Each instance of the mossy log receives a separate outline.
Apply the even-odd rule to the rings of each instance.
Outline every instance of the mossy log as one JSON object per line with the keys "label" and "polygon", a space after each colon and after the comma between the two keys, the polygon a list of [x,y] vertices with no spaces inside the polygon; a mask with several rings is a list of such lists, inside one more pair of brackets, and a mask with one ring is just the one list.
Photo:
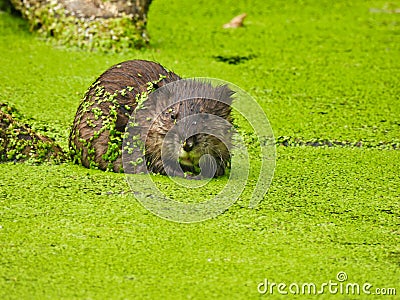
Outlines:
{"label": "mossy log", "polygon": [[35,132],[27,125],[23,124],[18,120],[13,117],[15,110],[6,104],[0,103],[0,162],[13,161],[23,162],[29,160],[30,162],[37,163],[48,161],[59,162],[66,160],[66,156],[61,148],[51,139]]}
{"label": "mossy log", "polygon": [[128,48],[139,48],[144,46],[148,41],[146,30],[147,13],[151,0],[134,0],[136,1],[124,0],[10,0],[15,9],[21,13],[23,17],[27,19],[30,25],[30,30],[38,32],[46,37],[53,37],[61,44],[93,50],[112,51],[121,51]]}

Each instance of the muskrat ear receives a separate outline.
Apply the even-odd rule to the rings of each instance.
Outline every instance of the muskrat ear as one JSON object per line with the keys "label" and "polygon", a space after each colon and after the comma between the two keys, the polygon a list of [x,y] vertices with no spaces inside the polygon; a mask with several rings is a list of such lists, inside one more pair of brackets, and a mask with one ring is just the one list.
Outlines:
{"label": "muskrat ear", "polygon": [[216,95],[218,96],[218,100],[223,102],[229,105],[231,105],[233,100],[233,97],[232,97],[235,93],[236,92],[232,90],[227,86],[229,85],[225,84],[216,87]]}
{"label": "muskrat ear", "polygon": [[170,105],[172,101],[172,94],[171,92],[168,88],[165,87],[158,89],[150,94],[149,99],[151,103],[155,107],[156,111],[161,112],[166,110]]}

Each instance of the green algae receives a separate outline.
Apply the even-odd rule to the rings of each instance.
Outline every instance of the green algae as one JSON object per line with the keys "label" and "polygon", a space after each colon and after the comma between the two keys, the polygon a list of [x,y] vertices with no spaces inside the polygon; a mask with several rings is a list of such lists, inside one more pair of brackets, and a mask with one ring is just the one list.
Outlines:
{"label": "green algae", "polygon": [[[397,171],[399,167],[396,151],[301,148],[281,147],[279,151],[278,165],[275,178],[268,195],[256,210],[247,209],[247,201],[251,194],[246,192],[233,207],[215,219],[195,224],[182,224],[165,221],[146,211],[133,197],[123,174],[84,169],[76,165],[38,166],[0,164],[1,178],[0,240],[2,251],[0,273],[1,296],[5,299],[52,298],[134,298],[152,299],[161,295],[167,299],[188,297],[197,298],[258,298],[257,286],[264,278],[281,282],[323,282],[334,279],[338,272],[344,270],[352,282],[370,282],[376,287],[398,287],[398,246],[400,241],[398,233],[399,194]],[[153,176],[160,186],[169,187],[166,176]],[[331,299],[332,295],[319,295],[323,299]],[[335,298],[346,299],[346,295],[337,294]]]}

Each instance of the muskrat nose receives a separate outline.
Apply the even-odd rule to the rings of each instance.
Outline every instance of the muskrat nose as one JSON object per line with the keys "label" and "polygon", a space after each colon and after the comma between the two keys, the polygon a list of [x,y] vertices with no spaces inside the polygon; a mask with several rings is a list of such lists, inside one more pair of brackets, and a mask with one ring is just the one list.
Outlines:
{"label": "muskrat nose", "polygon": [[187,152],[190,152],[193,148],[195,144],[195,136],[192,136],[190,137],[184,141],[183,145],[182,145],[184,150]]}

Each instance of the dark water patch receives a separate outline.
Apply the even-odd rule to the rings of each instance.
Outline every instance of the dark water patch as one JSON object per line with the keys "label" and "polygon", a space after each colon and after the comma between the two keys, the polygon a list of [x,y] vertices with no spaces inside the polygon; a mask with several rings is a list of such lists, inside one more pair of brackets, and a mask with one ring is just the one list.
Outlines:
{"label": "dark water patch", "polygon": [[248,61],[256,57],[255,55],[251,54],[252,55],[245,56],[233,55],[229,56],[225,56],[221,55],[213,56],[214,60],[232,65],[237,65]]}

